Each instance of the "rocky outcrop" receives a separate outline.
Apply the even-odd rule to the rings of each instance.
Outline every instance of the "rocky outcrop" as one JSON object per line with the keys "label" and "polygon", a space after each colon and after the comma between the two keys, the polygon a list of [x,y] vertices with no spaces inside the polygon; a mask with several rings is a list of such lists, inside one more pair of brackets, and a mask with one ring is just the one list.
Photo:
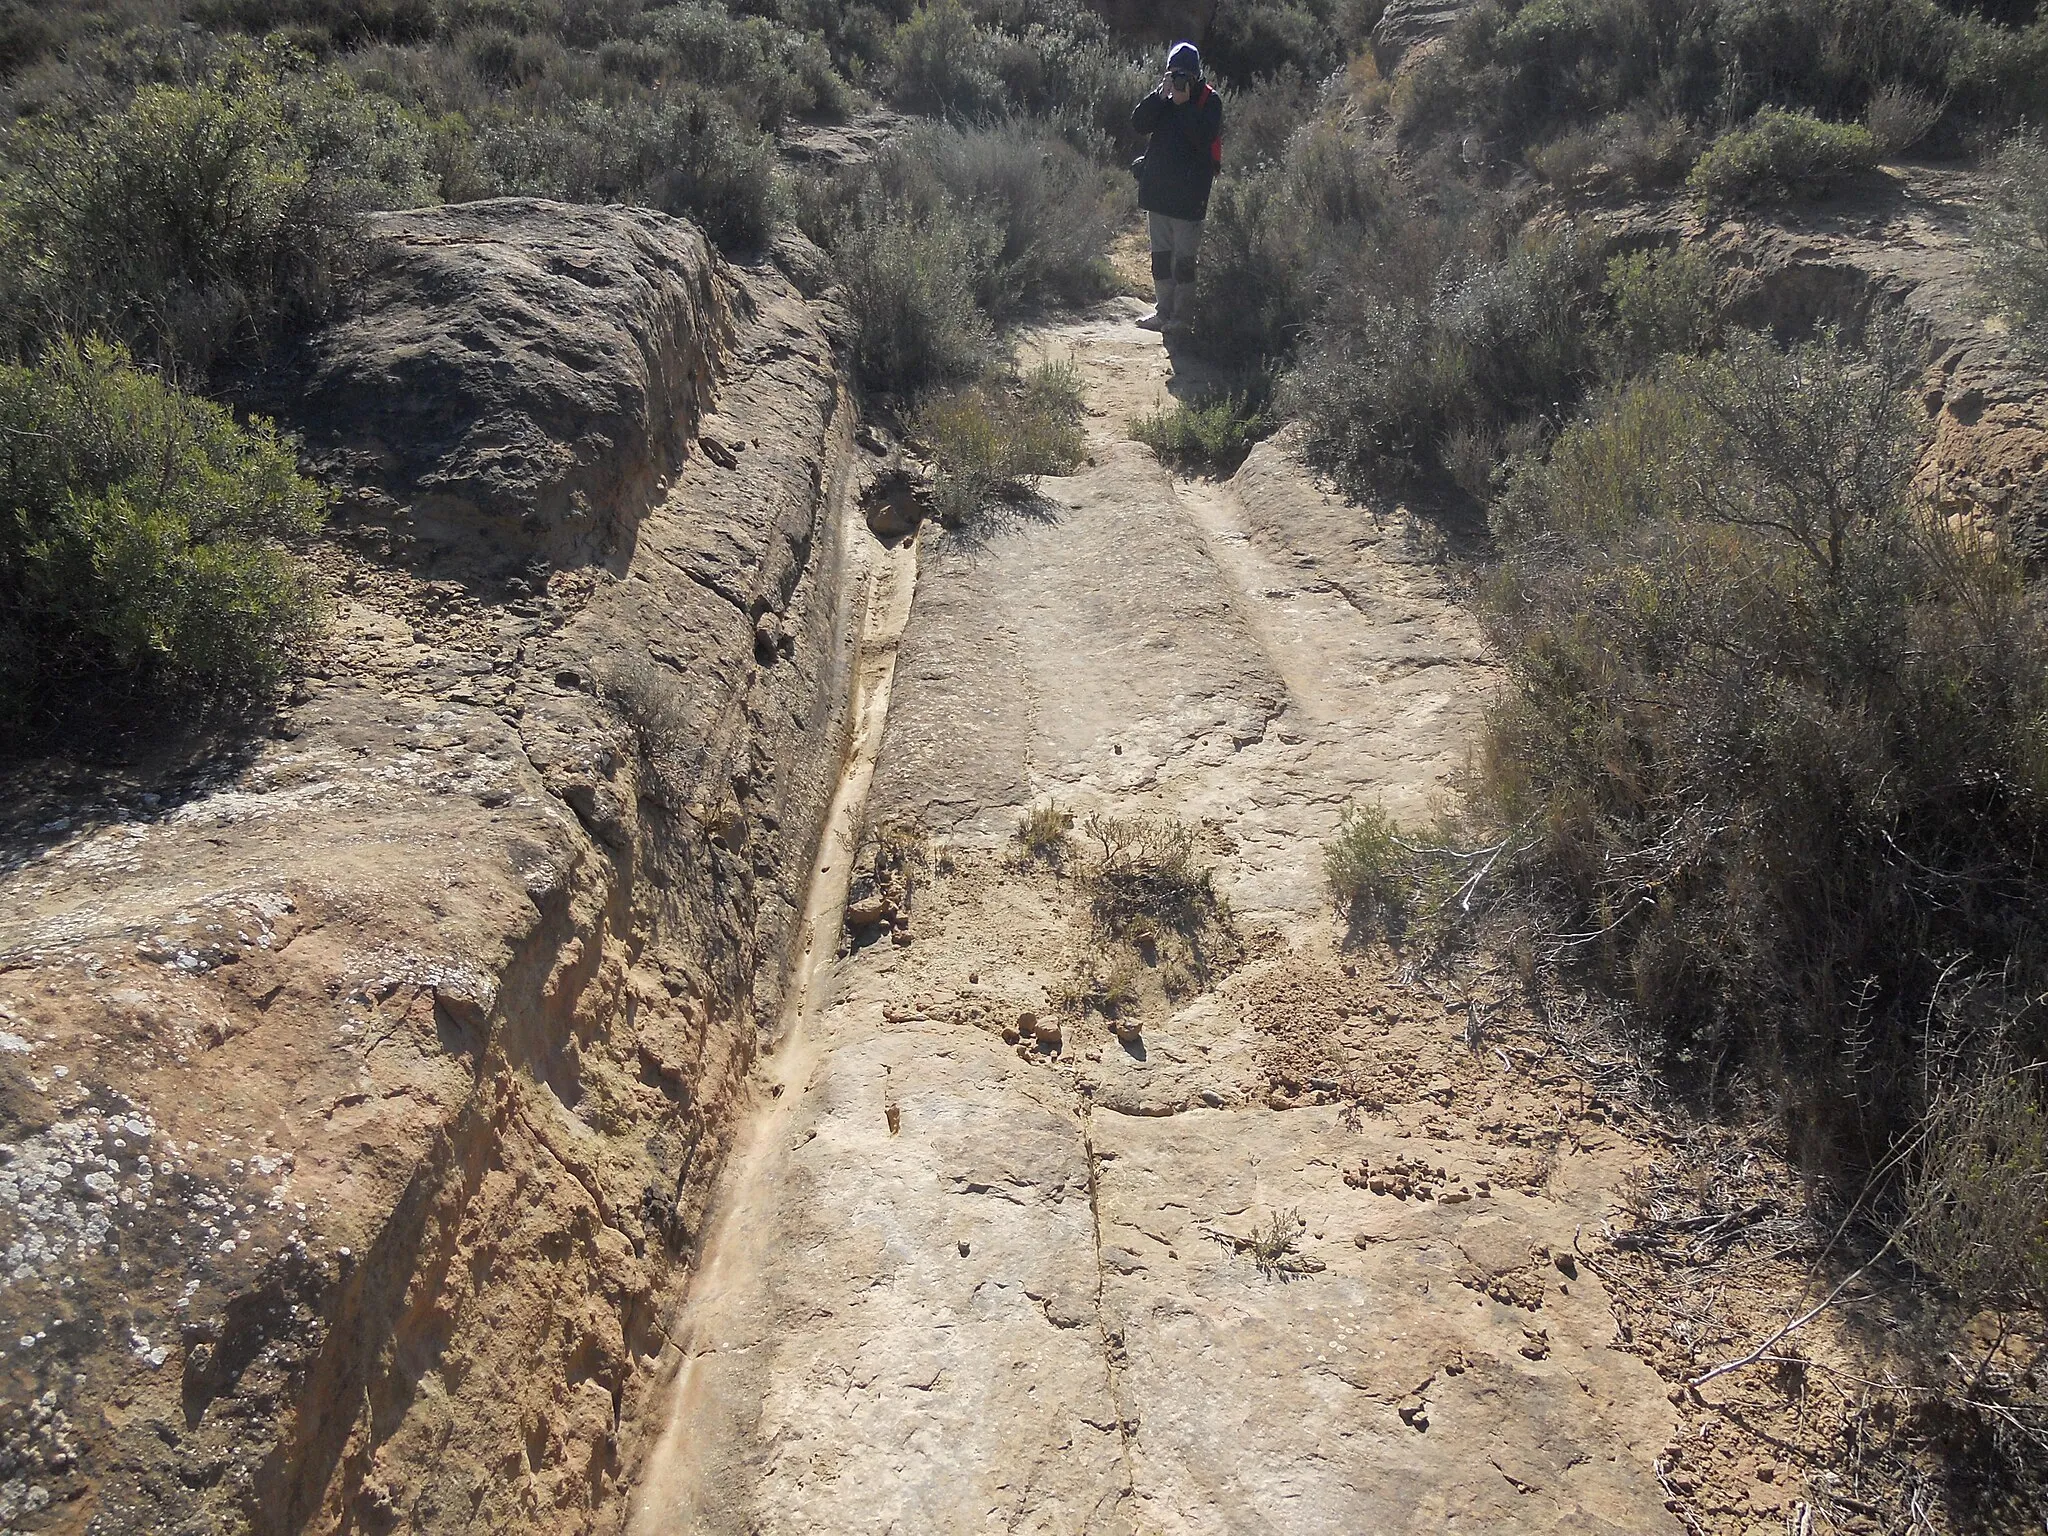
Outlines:
{"label": "rocky outcrop", "polygon": [[1969,173],[1890,166],[1868,183],[1822,202],[1706,224],[1684,203],[1632,210],[1616,221],[1623,239],[1661,243],[1700,241],[1725,269],[1734,320],[1795,338],[1829,323],[1855,335],[1876,306],[1902,306],[1931,358],[1922,396],[1930,421],[1929,446],[1920,468],[1919,489],[1950,514],[1991,519],[2008,531],[2020,553],[2037,566],[2048,559],[2048,376],[2016,350],[2000,324],[1986,316],[1971,273],[1970,216],[1977,189]]}
{"label": "rocky outcrop", "polygon": [[1382,72],[1391,75],[1410,54],[1447,34],[1460,16],[1470,7],[1470,0],[1389,0],[1371,34],[1375,59]]}
{"label": "rocky outcrop", "polygon": [[47,776],[0,844],[0,1527],[55,1531],[590,1531],[605,1523],[760,1028],[779,1004],[787,942],[846,731],[848,527],[866,541],[848,492],[851,427],[821,315],[773,272],[728,269],[688,225],[643,212],[503,202],[374,220],[360,292],[296,357],[309,384],[293,417],[318,465],[349,480],[337,532],[314,553],[333,590],[330,653],[263,742],[176,778],[82,784]]}
{"label": "rocky outcrop", "polygon": [[713,360],[730,341],[731,318],[720,304],[707,244],[699,233],[649,210],[579,207],[508,198],[447,208],[373,215],[364,223],[365,256],[341,314],[287,358],[254,400],[286,418],[303,434],[313,466],[347,491],[344,520],[375,531],[388,554],[508,576],[536,557],[555,564],[619,559],[671,468],[683,459],[711,393]]}

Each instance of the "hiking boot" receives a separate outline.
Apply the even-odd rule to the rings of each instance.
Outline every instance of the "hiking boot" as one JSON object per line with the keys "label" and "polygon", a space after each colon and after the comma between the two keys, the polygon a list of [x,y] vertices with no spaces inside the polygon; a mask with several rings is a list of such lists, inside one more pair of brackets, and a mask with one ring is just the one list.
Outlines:
{"label": "hiking boot", "polygon": [[1139,319],[1136,323],[1140,328],[1156,332],[1163,332],[1172,324],[1176,297],[1176,285],[1170,280],[1155,279],[1155,307],[1152,313]]}

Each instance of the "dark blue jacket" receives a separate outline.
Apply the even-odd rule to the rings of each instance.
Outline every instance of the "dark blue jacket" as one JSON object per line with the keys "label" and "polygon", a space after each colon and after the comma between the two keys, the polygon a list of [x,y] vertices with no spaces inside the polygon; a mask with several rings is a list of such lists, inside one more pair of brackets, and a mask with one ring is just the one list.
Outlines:
{"label": "dark blue jacket", "polygon": [[1199,220],[1205,218],[1212,184],[1221,166],[1223,114],[1220,98],[1207,83],[1197,85],[1186,104],[1178,105],[1156,90],[1136,106],[1132,118],[1134,130],[1150,136],[1148,149],[1137,167],[1140,208],[1175,218]]}

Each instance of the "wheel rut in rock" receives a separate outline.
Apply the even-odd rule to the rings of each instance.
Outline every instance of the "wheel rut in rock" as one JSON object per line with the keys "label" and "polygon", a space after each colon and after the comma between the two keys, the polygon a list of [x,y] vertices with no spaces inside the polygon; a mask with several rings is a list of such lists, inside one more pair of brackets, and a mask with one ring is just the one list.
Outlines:
{"label": "wheel rut in rock", "polygon": [[[720,1197],[722,1214],[676,1337],[683,1349],[667,1434],[640,1484],[635,1531],[1676,1531],[1651,1463],[1673,1423],[1661,1380],[1618,1348],[1605,1292],[1573,1258],[1574,1231],[1605,1213],[1635,1149],[1575,1115],[1565,1077],[1502,983],[1436,993],[1340,946],[1320,891],[1321,846],[1347,802],[1377,799],[1410,816],[1450,790],[1493,678],[1453,577],[1392,520],[1382,523],[1319,492],[1278,443],[1263,444],[1230,483],[1176,483],[1125,431],[1171,387],[1168,359],[1123,300],[1031,338],[1032,349],[1072,356],[1091,391],[1090,465],[1046,486],[1040,507],[963,536],[926,531],[862,824],[923,830],[933,841],[903,929],[880,928],[831,961],[844,842],[828,844],[811,907],[819,965]],[[1101,940],[1071,873],[1024,857],[1013,836],[1023,809],[1051,802],[1087,814],[1174,816],[1189,825],[1227,903],[1191,976],[1141,975],[1136,1031],[1058,1005]],[[1470,1016],[1487,1023],[1483,1049],[1466,1044]]]}

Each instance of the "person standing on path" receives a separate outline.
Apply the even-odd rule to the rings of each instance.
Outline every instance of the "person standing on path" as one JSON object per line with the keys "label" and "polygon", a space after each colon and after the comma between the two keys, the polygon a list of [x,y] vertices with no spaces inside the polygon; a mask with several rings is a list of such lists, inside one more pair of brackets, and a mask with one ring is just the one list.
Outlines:
{"label": "person standing on path", "polygon": [[1199,250],[1211,189],[1222,162],[1223,108],[1217,93],[1204,81],[1200,53],[1193,43],[1181,42],[1170,49],[1166,73],[1158,87],[1137,105],[1131,118],[1135,131],[1149,136],[1148,148],[1136,165],[1140,207],[1148,213],[1152,271],[1157,301],[1155,311],[1137,323],[1147,329],[1175,333],[1185,331],[1192,310]]}

